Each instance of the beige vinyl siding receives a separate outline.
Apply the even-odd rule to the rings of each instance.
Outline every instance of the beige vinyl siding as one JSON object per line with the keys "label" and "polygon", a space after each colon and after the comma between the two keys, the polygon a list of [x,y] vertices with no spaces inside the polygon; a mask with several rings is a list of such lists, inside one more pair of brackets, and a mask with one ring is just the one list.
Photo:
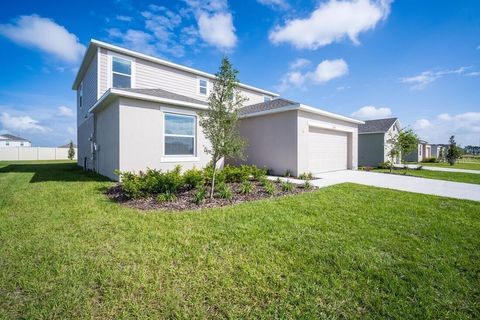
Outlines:
{"label": "beige vinyl siding", "polygon": [[106,49],[100,48],[99,61],[99,97],[103,95],[108,88],[108,58]]}
{"label": "beige vinyl siding", "polygon": [[[141,59],[135,58],[135,68],[132,69],[135,71],[135,88],[144,88],[149,89],[160,88],[175,93],[203,101],[206,101],[208,96],[198,94],[198,79],[203,77],[200,77],[195,74]],[[108,59],[108,54],[105,49],[101,49],[100,54],[100,59],[99,63],[100,73],[99,80],[100,78],[100,97],[108,88],[108,81],[110,74]],[[247,104],[254,104],[264,101],[264,94],[256,92],[250,89],[240,88],[241,92],[248,98]],[[208,79],[208,91],[212,90],[212,79]]]}
{"label": "beige vinyl siding", "polygon": [[83,104],[81,109],[79,103],[79,90],[77,90],[77,123],[79,124],[83,122],[86,118],[85,117],[88,113],[88,109],[94,105],[97,100],[98,87],[97,76],[97,55],[96,53],[93,59],[92,59],[83,79]]}

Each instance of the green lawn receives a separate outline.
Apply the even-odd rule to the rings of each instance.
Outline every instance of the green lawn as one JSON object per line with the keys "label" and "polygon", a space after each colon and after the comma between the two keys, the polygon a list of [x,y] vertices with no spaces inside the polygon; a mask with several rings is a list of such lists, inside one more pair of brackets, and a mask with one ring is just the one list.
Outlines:
{"label": "green lawn", "polygon": [[451,166],[447,163],[418,163],[421,165],[425,166],[438,167],[442,167],[459,169],[478,170],[480,170],[480,162],[478,163],[468,163],[462,162],[464,163],[457,163],[452,166]]}
{"label": "green lawn", "polygon": [[[393,174],[414,176],[432,179],[451,181],[476,184],[480,184],[480,174],[471,173],[453,172],[438,171],[424,170],[414,170],[410,169],[406,170],[401,169],[397,170],[393,170]],[[373,169],[374,172],[390,173],[390,169]]]}
{"label": "green lawn", "polygon": [[480,317],[480,203],[407,193],[350,184],[339,185],[306,194],[243,204],[224,208],[180,213],[142,212],[111,203],[101,192],[112,183],[76,169],[73,163],[35,164],[18,164],[0,163],[0,318],[116,319],[122,318],[321,318],[474,319]]}

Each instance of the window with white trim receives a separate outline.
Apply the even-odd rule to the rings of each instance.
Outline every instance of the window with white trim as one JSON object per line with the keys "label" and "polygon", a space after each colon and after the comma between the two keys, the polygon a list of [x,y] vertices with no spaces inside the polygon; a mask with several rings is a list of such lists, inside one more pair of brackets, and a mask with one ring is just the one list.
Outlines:
{"label": "window with white trim", "polygon": [[83,80],[80,84],[79,89],[79,107],[82,108],[83,104]]}
{"label": "window with white trim", "polygon": [[198,94],[205,96],[207,95],[208,89],[208,83],[207,79],[201,78],[199,78],[198,81]]}
{"label": "window with white trim", "polygon": [[195,156],[196,132],[196,117],[197,116],[171,113],[164,113],[164,154],[167,156]]}
{"label": "window with white trim", "polygon": [[115,56],[112,56],[112,88],[132,88],[132,61]]}
{"label": "window with white trim", "polygon": [[272,100],[272,98],[268,96],[264,96],[264,102],[268,102]]}

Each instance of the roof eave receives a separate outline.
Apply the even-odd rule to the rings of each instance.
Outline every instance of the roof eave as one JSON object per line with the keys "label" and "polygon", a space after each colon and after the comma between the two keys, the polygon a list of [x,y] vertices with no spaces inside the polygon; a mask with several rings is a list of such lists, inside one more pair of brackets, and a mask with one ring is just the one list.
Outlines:
{"label": "roof eave", "polygon": [[203,110],[207,110],[209,106],[200,104],[178,100],[159,97],[143,94],[126,91],[119,89],[115,89],[111,88],[104,93],[100,98],[87,112],[92,113],[98,110],[108,101],[111,101],[112,98],[122,97],[153,102],[163,103],[165,104],[193,108]]}

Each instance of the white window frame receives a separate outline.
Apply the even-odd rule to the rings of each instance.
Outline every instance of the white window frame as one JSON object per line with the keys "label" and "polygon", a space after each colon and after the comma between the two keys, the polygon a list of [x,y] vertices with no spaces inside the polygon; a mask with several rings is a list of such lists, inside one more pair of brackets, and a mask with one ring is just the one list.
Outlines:
{"label": "white window frame", "polygon": [[[114,52],[109,51],[107,52],[108,60],[108,68],[107,87],[108,89],[113,88],[113,57],[116,57],[121,59],[128,60],[131,62],[131,88],[135,88],[136,86],[136,59],[132,57],[121,54]],[[129,75],[125,74],[116,72],[115,73],[122,75],[127,76]]]}
{"label": "white window frame", "polygon": [[272,99],[272,97],[264,95],[264,103],[267,102],[271,101]]}
{"label": "white window frame", "polygon": [[[162,155],[161,162],[190,162],[194,161],[196,162],[200,160],[197,156],[197,135],[198,131],[197,128],[198,122],[197,115],[194,113],[182,112],[169,109],[163,109],[163,151]],[[166,116],[170,114],[178,116],[189,117],[194,117],[194,136],[190,135],[168,134],[166,132]],[[193,154],[187,155],[168,155],[165,153],[166,149],[165,145],[166,141],[165,136],[182,137],[186,137],[193,138]]]}
{"label": "white window frame", "polygon": [[[197,77],[197,94],[204,97],[208,96],[209,92],[209,82],[207,78],[201,77]],[[205,85],[206,91],[206,92],[204,95],[200,90],[201,86],[200,84],[202,80],[206,82],[206,87]]]}
{"label": "white window frame", "polygon": [[83,81],[80,82],[79,91],[79,108],[82,108],[84,103],[83,86],[84,88]]}

